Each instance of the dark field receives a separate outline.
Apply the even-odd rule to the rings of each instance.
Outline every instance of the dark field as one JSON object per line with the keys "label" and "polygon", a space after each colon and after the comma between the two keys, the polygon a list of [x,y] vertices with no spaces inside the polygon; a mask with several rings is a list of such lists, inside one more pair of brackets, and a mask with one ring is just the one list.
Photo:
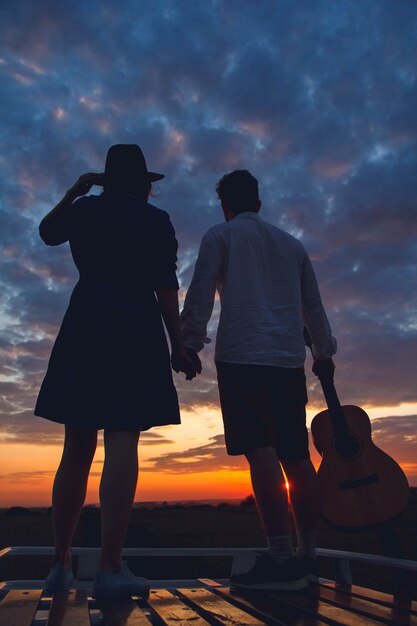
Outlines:
{"label": "dark field", "polygon": [[[138,507],[133,512],[126,547],[264,547],[265,544],[255,507],[251,505],[236,505],[222,504],[217,506],[195,505],[168,505],[149,508]],[[136,573],[155,579],[165,578],[229,577],[231,560],[227,558],[201,557],[193,559],[189,558],[129,558],[129,564]],[[0,546],[17,545],[49,546],[53,544],[50,512],[46,509],[0,510]],[[322,523],[319,528],[318,547],[379,554],[383,552],[376,532],[345,533],[332,529]],[[48,570],[48,557],[13,557],[0,560],[0,580],[26,578],[44,578]],[[417,489],[411,489],[409,505],[395,524],[405,558],[417,560]],[[393,591],[394,581],[390,572],[385,568],[351,563],[354,583],[389,592]],[[94,507],[84,507],[73,545],[80,546],[99,546],[100,522],[99,510]],[[333,574],[330,560],[321,559],[321,576],[332,578]],[[407,575],[406,582],[411,589],[413,597],[417,600],[417,575]]]}

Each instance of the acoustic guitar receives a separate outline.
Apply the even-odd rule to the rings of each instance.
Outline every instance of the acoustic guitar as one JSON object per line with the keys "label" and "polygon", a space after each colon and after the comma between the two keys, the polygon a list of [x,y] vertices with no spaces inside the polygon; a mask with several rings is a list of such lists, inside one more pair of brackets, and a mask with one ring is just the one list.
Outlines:
{"label": "acoustic guitar", "polygon": [[[342,529],[362,529],[382,524],[397,517],[406,506],[409,496],[409,486],[405,475],[400,467],[393,459],[374,444],[371,437],[371,423],[367,413],[358,406],[350,405],[341,406],[334,384],[332,374],[319,377],[328,408],[315,416],[311,425],[311,430],[314,444],[322,459],[318,472],[321,514],[328,522]],[[306,344],[311,348],[311,340],[305,331]]]}

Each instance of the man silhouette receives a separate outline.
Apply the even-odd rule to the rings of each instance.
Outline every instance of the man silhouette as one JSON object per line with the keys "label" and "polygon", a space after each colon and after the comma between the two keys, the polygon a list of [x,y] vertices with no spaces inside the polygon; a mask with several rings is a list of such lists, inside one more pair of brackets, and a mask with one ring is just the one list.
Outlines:
{"label": "man silhouette", "polygon": [[[307,585],[307,580],[317,580],[315,549],[318,508],[317,477],[309,456],[305,406],[307,402],[306,383],[304,371],[305,349],[303,333],[304,324],[311,335],[315,359],[312,371],[335,370],[332,359],[336,346],[323,306],[311,262],[301,243],[289,234],[261,219],[258,214],[261,207],[257,180],[246,170],[238,170],[223,176],[216,188],[226,221],[208,230],[202,240],[191,284],[188,291],[181,317],[184,344],[198,363],[198,353],[209,340],[206,334],[207,325],[212,313],[216,288],[220,296],[221,308],[215,351],[215,359],[227,450],[230,455],[245,455],[249,463],[253,488],[269,551],[258,556],[250,572],[230,577],[233,586],[263,589],[301,589]],[[297,531],[297,549],[295,557],[290,535],[286,482],[282,469],[289,481],[291,503]]]}

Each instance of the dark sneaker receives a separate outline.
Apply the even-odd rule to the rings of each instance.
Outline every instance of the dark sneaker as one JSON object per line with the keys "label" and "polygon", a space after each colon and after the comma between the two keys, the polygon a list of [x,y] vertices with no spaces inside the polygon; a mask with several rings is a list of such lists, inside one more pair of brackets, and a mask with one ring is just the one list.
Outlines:
{"label": "dark sneaker", "polygon": [[45,584],[44,591],[46,594],[61,591],[65,591],[69,590],[73,586],[75,582],[71,566],[69,568],[59,565],[55,565],[50,571],[46,579]]}
{"label": "dark sneaker", "polygon": [[137,577],[129,570],[124,560],[121,570],[114,575],[102,569],[98,569],[96,576],[92,593],[93,597],[99,599],[112,599],[128,597],[132,595],[141,596],[147,599],[150,589],[149,583],[145,578]]}
{"label": "dark sneaker", "polygon": [[304,577],[298,560],[294,558],[281,563],[272,558],[268,553],[262,553],[257,556],[255,564],[249,572],[231,576],[230,581],[231,588],[243,588],[265,590],[283,590],[294,591],[308,588],[308,584]]}
{"label": "dark sneaker", "polygon": [[318,565],[317,560],[307,556],[302,557],[297,558],[300,564],[302,572],[306,580],[311,583],[318,583],[319,581]]}

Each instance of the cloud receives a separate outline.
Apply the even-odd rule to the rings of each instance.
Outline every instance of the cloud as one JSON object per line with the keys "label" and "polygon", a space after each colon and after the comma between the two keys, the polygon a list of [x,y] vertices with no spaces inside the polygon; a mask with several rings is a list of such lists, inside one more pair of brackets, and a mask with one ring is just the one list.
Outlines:
{"label": "cloud", "polygon": [[395,459],[405,465],[413,467],[413,476],[417,478],[417,462],[415,454],[415,446],[417,442],[417,433],[416,429],[417,419],[417,415],[411,415],[407,416],[389,416],[382,418],[373,420],[372,425],[373,439],[376,445],[388,453]]}
{"label": "cloud", "polygon": [[[212,436],[207,443],[181,451],[169,452],[156,457],[149,458],[143,471],[152,472],[156,471],[172,474],[181,474],[205,472],[224,470],[248,470],[248,465],[244,456],[229,456],[226,451],[223,434]],[[411,485],[417,484],[417,464],[415,454],[415,447],[417,440],[416,427],[417,415],[406,415],[404,416],[388,416],[372,420],[372,440],[374,444],[400,463],[406,472]],[[310,442],[310,451],[313,462],[319,466],[320,458],[311,440]]]}
{"label": "cloud", "polygon": [[140,434],[140,444],[150,446],[154,445],[167,444],[173,443],[173,441],[163,435],[151,431],[147,431]]}
{"label": "cloud", "polygon": [[217,471],[226,469],[233,470],[239,470],[248,468],[243,456],[228,456],[225,448],[224,439],[224,435],[217,435],[210,438],[209,442],[203,445],[194,447],[187,450],[176,452],[169,452],[158,457],[148,458],[146,466],[142,468],[142,471],[161,471],[165,473],[179,474],[212,471]]}
{"label": "cloud", "polygon": [[[48,249],[38,237],[38,223],[82,172],[102,169],[108,146],[115,142],[141,143],[151,168],[167,175],[157,187],[153,203],[170,212],[180,245],[179,274],[182,290],[188,287],[200,239],[206,229],[223,219],[215,191],[216,181],[228,170],[246,166],[259,178],[264,218],[300,237],[313,259],[323,297],[338,343],[336,382],[342,401],[384,406],[417,401],[415,357],[417,345],[416,298],[417,263],[415,205],[417,186],[416,76],[412,52],[417,44],[417,6],[412,2],[393,3],[388,0],[369,0],[366,13],[352,0],[308,2],[226,2],[222,0],[165,3],[141,2],[140,15],[133,0],[118,5],[89,0],[81,8],[68,0],[36,2],[25,0],[2,8],[0,70],[4,86],[0,103],[4,151],[0,161],[0,227],[2,247],[0,321],[2,325],[0,365],[1,432],[10,441],[60,442],[63,428],[33,418],[31,413],[53,343],[77,277],[67,245]],[[204,375],[190,384],[176,376],[182,407],[218,405],[212,343],[203,353]],[[312,402],[319,402],[322,393],[311,375],[309,395]],[[214,340],[217,311],[209,328]]]}
{"label": "cloud", "polygon": [[[47,480],[49,484],[54,477],[57,471],[39,470],[34,471],[24,471],[5,473],[0,476],[0,483],[2,482],[5,486],[9,484],[23,484],[27,485],[44,484]],[[95,471],[91,471],[89,476],[101,476],[101,472]]]}
{"label": "cloud", "polygon": [[[0,443],[15,444],[44,445],[61,445],[64,440],[64,425],[48,421],[33,415],[33,409],[21,409],[20,411],[14,396],[11,396],[9,403],[5,405],[4,401],[0,405],[3,415],[0,420]],[[19,392],[15,394],[20,400],[24,393]],[[28,395],[30,400],[35,390],[33,389]]]}
{"label": "cloud", "polygon": [[43,483],[45,479],[52,479],[56,472],[44,470],[40,470],[38,471],[24,471],[7,473],[3,473],[0,477],[0,481],[6,484],[36,484]]}

